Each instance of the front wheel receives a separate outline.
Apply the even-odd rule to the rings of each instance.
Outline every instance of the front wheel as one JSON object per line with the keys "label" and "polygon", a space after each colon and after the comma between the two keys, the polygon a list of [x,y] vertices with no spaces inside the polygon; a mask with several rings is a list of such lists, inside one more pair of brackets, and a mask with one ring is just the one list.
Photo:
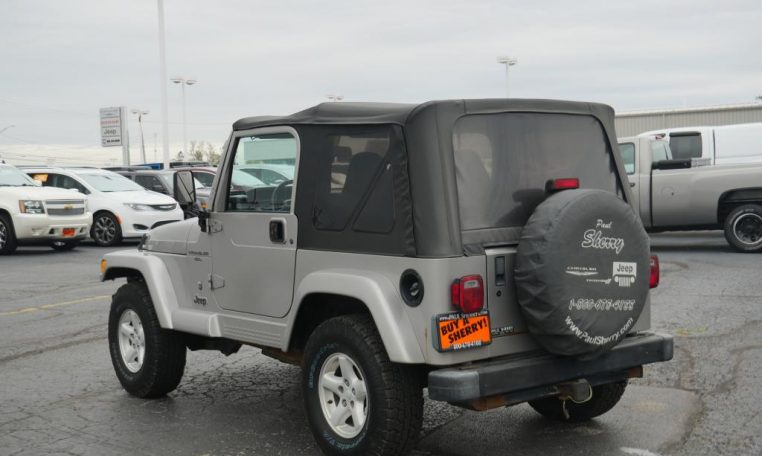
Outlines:
{"label": "front wheel", "polygon": [[726,239],[733,247],[739,251],[749,253],[762,251],[762,206],[754,204],[748,204],[737,207],[726,218],[724,225],[724,230]]}
{"label": "front wheel", "polygon": [[423,399],[420,384],[411,368],[390,361],[372,319],[368,316],[352,315],[333,318],[319,325],[310,338],[305,349],[303,365],[303,390],[306,409],[312,433],[323,452],[328,455],[402,455],[410,451],[418,436],[422,422]]}
{"label": "front wheel", "polygon": [[126,391],[135,396],[143,398],[151,398],[160,397],[174,390],[179,383],[184,372],[187,350],[182,337],[176,332],[161,328],[149,293],[143,282],[129,282],[118,289],[112,300],[108,329],[109,348],[112,361],[117,377]]}
{"label": "front wheel", "polygon": [[613,408],[619,401],[624,393],[625,389],[627,385],[627,381],[613,382],[592,387],[592,396],[588,401],[581,403],[575,403],[570,400],[560,400],[555,397],[545,398],[533,401],[529,401],[529,405],[539,413],[548,418],[558,421],[583,422],[604,414]]}
{"label": "front wheel", "polygon": [[122,234],[120,225],[116,216],[108,212],[100,212],[95,215],[91,229],[90,235],[97,245],[103,247],[110,247],[119,244],[122,239]]}
{"label": "front wheel", "polygon": [[17,245],[13,224],[10,218],[4,214],[0,214],[0,255],[5,255],[13,253],[16,249]]}

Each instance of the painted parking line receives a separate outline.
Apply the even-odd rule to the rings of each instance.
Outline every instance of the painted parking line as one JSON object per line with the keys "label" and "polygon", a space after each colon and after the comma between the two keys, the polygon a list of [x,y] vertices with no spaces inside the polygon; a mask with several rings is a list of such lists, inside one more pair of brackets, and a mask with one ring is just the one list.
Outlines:
{"label": "painted parking line", "polygon": [[0,317],[5,316],[9,316],[40,311],[54,308],[89,302],[111,298],[111,295],[102,295],[100,296],[95,296],[68,301],[38,306],[23,308],[11,311],[0,312]]}

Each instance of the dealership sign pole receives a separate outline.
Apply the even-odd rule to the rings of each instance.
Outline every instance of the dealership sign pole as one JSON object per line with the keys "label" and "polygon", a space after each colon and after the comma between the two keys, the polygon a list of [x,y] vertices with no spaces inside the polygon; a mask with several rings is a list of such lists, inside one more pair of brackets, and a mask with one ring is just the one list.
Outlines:
{"label": "dealership sign pole", "polygon": [[107,147],[122,146],[123,152],[123,165],[127,167],[130,163],[129,146],[129,139],[127,127],[127,108],[123,106],[121,107],[109,107],[100,109],[101,147]]}

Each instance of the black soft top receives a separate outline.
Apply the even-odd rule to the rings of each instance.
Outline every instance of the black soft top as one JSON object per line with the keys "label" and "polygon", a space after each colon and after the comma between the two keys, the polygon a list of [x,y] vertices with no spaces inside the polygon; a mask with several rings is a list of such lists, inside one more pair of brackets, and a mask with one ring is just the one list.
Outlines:
{"label": "black soft top", "polygon": [[551,112],[592,115],[601,120],[613,115],[613,109],[607,105],[596,103],[539,99],[475,99],[471,100],[445,100],[431,101],[419,104],[363,102],[326,102],[293,114],[284,116],[258,116],[242,118],[233,124],[233,130],[237,131],[266,126],[283,125],[328,124],[394,124],[406,126],[418,115],[460,116],[468,114],[480,114],[516,111],[539,112]]}
{"label": "black soft top", "polygon": [[[322,153],[318,147],[320,135],[315,132],[324,126],[327,131],[343,125],[395,125],[403,132],[399,147],[403,150],[397,162],[405,172],[403,179],[395,183],[396,207],[405,209],[404,214],[398,214],[395,232],[400,231],[392,243],[401,247],[389,248],[376,241],[355,236],[357,243],[347,246],[353,238],[345,233],[336,232],[335,250],[361,250],[370,245],[390,254],[435,257],[462,255],[473,244],[480,246],[503,242],[517,242],[520,227],[462,233],[460,222],[453,147],[453,131],[458,120],[469,115],[512,113],[546,113],[588,116],[597,120],[603,131],[604,140],[615,164],[618,185],[625,200],[630,201],[629,186],[621,184],[626,181],[622,160],[616,150],[617,142],[614,126],[614,112],[611,107],[598,103],[537,99],[502,99],[444,100],[413,104],[350,102],[330,102],[321,104],[287,116],[263,116],[243,118],[233,124],[233,132],[271,126],[293,126],[302,134],[309,132],[317,137],[306,137],[300,166],[320,166],[310,161]],[[300,222],[300,244],[315,248],[325,248],[325,244],[310,241],[309,233],[314,231],[318,236],[329,237],[328,232],[317,232],[312,225],[313,207],[300,208],[300,199],[305,205],[315,198],[307,195],[302,197],[297,196],[297,210]]]}

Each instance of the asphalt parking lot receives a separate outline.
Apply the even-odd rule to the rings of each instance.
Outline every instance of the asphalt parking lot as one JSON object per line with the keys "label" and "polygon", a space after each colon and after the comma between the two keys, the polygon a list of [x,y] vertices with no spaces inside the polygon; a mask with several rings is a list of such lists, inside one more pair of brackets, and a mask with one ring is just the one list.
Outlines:
{"label": "asphalt parking lot", "polygon": [[[107,250],[85,245],[72,252],[56,252],[47,248],[20,248],[17,254],[0,260],[0,454],[5,455],[302,455],[318,454],[304,418],[297,368],[278,363],[249,347],[228,358],[214,352],[191,352],[182,385],[167,398],[149,401],[132,398],[121,389],[111,368],[106,339],[106,325],[110,296],[120,284],[98,282],[98,260]],[[720,232],[653,235],[653,249],[661,258],[662,284],[653,295],[653,328],[675,335],[676,353],[673,362],[647,369],[646,378],[632,382],[621,403],[612,412],[584,425],[549,423],[524,405],[481,413],[467,412],[442,403],[427,402],[422,436],[416,450],[417,455],[705,455],[762,455],[762,320],[762,256],[734,253],[726,244]]]}

